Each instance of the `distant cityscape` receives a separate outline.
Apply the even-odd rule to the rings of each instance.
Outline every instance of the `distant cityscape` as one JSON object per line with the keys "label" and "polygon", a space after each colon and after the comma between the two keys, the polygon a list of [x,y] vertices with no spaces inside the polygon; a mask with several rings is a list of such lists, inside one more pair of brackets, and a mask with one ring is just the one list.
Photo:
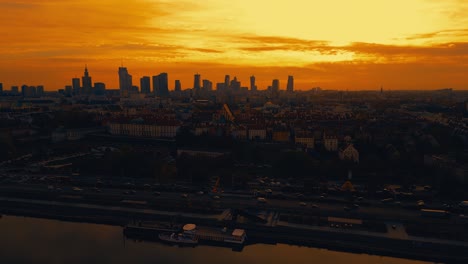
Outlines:
{"label": "distant cityscape", "polygon": [[43,86],[14,86],[5,91],[0,84],[0,200],[3,212],[15,215],[44,215],[49,218],[112,224],[123,227],[123,236],[132,239],[195,245],[206,242],[242,248],[253,243],[304,245],[320,245],[339,248],[344,245],[351,250],[371,252],[393,256],[395,249],[404,257],[437,261],[466,259],[468,233],[465,229],[468,210],[466,191],[468,184],[468,91],[445,89],[429,91],[387,91],[381,86],[372,91],[340,91],[317,88],[296,92],[293,76],[288,76],[285,87],[275,78],[267,89],[258,89],[255,76],[250,77],[248,87],[242,85],[239,79],[226,75],[223,81],[215,84],[194,73],[193,87],[185,89],[179,79],[170,86],[168,73],[142,77],[138,88],[126,67],[119,67],[115,74],[119,81],[119,89],[107,89],[104,83],[94,82],[87,66],[82,78],[71,78],[71,84],[58,91],[46,91]]}

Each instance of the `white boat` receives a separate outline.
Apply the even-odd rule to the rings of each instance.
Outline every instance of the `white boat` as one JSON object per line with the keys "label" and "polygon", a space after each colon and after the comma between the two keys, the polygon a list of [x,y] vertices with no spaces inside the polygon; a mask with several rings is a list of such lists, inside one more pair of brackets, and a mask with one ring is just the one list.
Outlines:
{"label": "white boat", "polygon": [[197,238],[193,236],[186,235],[182,233],[163,233],[159,234],[159,239],[163,240],[162,241],[180,244],[184,244],[193,245],[198,244],[198,238]]}

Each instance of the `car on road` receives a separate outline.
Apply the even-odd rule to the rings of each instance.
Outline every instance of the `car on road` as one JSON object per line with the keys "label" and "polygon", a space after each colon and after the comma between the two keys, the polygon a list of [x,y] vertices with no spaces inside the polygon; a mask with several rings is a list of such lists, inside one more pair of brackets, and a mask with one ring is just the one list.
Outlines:
{"label": "car on road", "polygon": [[205,193],[202,191],[197,192],[198,195],[203,195]]}
{"label": "car on road", "polygon": [[162,194],[160,192],[156,191],[154,191],[153,194],[155,196],[159,196]]}
{"label": "car on road", "polygon": [[345,206],[342,208],[346,211],[350,211],[352,209],[350,207],[346,206]]}
{"label": "car on road", "polygon": [[318,205],[314,204],[312,204],[311,207],[314,208],[319,208]]}
{"label": "car on road", "polygon": [[357,209],[359,209],[360,206],[358,204],[354,204],[353,203],[352,208]]}
{"label": "car on road", "polygon": [[303,207],[307,206],[307,203],[303,202],[302,202],[299,203],[300,206],[305,206]]}
{"label": "car on road", "polygon": [[188,198],[188,194],[185,194],[185,193],[180,196],[183,198]]}
{"label": "car on road", "polygon": [[75,192],[80,192],[78,193],[83,192],[83,189],[82,189],[78,187],[74,187],[71,189]]}
{"label": "car on road", "polygon": [[221,198],[218,196],[213,196],[213,199],[218,200]]}
{"label": "car on road", "polygon": [[265,198],[261,197],[257,198],[257,201],[260,203],[266,203],[267,201]]}

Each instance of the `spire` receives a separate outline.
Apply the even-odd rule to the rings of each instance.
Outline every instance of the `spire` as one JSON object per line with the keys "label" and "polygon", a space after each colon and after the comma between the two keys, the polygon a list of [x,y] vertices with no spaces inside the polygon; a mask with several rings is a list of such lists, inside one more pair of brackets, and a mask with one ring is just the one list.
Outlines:
{"label": "spire", "polygon": [[87,64],[85,64],[85,70],[84,75],[86,76],[90,75],[88,73]]}

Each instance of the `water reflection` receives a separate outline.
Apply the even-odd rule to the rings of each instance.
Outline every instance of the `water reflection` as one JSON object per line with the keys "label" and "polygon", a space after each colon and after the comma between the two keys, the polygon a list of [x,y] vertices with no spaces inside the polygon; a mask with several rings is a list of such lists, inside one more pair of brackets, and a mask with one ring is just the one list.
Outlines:
{"label": "water reflection", "polygon": [[194,248],[173,246],[157,243],[135,242],[131,240],[124,240],[121,227],[103,225],[63,222],[52,220],[5,216],[0,219],[0,251],[1,263],[93,263],[201,263],[206,264],[223,262],[227,264],[236,263],[251,264],[266,263],[373,263],[425,263],[416,261],[385,257],[331,251],[313,248],[284,245],[258,245],[246,246],[242,252],[235,252],[228,248],[204,246],[198,246]]}

